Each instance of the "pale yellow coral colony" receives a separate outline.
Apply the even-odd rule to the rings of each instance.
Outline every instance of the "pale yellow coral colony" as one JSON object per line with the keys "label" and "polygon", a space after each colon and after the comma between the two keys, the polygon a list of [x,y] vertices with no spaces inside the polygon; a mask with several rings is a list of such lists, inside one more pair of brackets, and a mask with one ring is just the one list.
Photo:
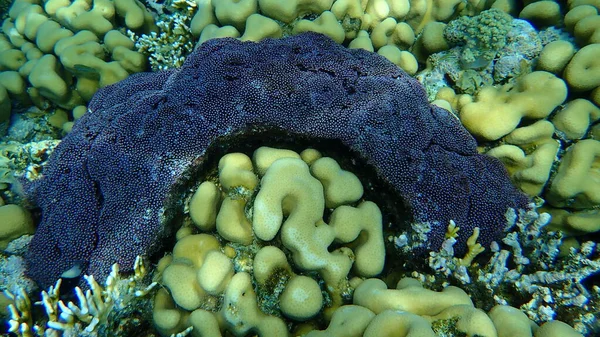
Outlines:
{"label": "pale yellow coral colony", "polygon": [[[539,328],[522,311],[508,306],[497,305],[488,313],[476,308],[469,295],[460,288],[449,286],[438,292],[423,288],[418,279],[404,278],[391,290],[382,279],[372,278],[383,271],[385,258],[381,214],[378,207],[370,201],[360,201],[363,196],[363,186],[355,175],[342,169],[337,162],[311,148],[299,153],[288,150],[261,147],[250,157],[241,153],[228,153],[219,162],[218,178],[201,182],[188,203],[191,222],[177,233],[178,240],[172,254],[163,258],[158,265],[159,281],[164,287],[156,294],[154,302],[154,323],[164,336],[186,333],[196,336],[222,336],[225,331],[239,337],[254,333],[263,336],[381,336],[438,337],[432,324],[446,324],[468,336],[582,336],[569,326],[558,321],[547,322]],[[481,251],[474,234],[466,261]],[[318,331],[313,324],[323,319],[330,322],[326,330]],[[285,319],[295,322],[296,330],[289,332]],[[333,209],[326,224],[323,220],[326,208]],[[450,227],[449,235],[455,234],[456,228]]]}
{"label": "pale yellow coral colony", "polygon": [[[219,178],[201,183],[189,203],[189,215],[195,227],[183,227],[173,253],[159,262],[160,283],[164,286],[155,297],[154,323],[162,334],[190,333],[194,336],[219,336],[226,330],[239,337],[253,331],[263,336],[288,335],[288,328],[280,316],[297,322],[314,320],[323,315],[331,322],[326,331],[311,331],[310,324],[302,325],[298,333],[310,336],[435,336],[431,322],[452,321],[455,327],[469,336],[581,336],[566,324],[554,321],[538,327],[520,311],[508,306],[496,306],[487,314],[474,306],[466,292],[450,286],[440,292],[424,289],[415,279],[402,279],[395,289],[388,289],[383,281],[372,278],[382,271],[384,257],[380,210],[369,201],[355,204],[362,196],[362,185],[356,176],[344,170],[331,158],[322,158],[315,149],[302,152],[261,148],[250,158],[240,153],[225,155],[219,165]],[[514,1],[406,0],[198,0],[176,2],[190,7],[189,31],[199,43],[215,37],[233,37],[250,42],[316,30],[338,42],[380,53],[413,76],[429,54],[449,48],[441,35],[446,23],[458,15],[473,14],[491,6],[543,26],[557,25],[562,20],[576,42],[557,40],[544,46],[535,70],[502,87],[485,87],[473,95],[457,95],[449,87],[438,91],[435,103],[455,112],[465,127],[478,139],[489,144],[481,150],[502,160],[516,184],[529,195],[543,197],[550,204],[543,209],[553,215],[552,225],[572,235],[600,231],[600,129],[596,123],[600,118],[600,3],[596,0],[568,0],[564,18],[554,1],[526,1],[527,7],[515,14]],[[0,37],[0,123],[10,117],[11,98],[46,108],[51,104],[72,112],[75,119],[85,112],[84,105],[99,88],[146,69],[146,59],[127,36],[151,36],[158,29],[150,12],[138,0],[15,0],[2,26]],[[4,230],[3,241],[32,231],[30,219],[24,210],[9,205],[0,207],[0,214],[10,214],[14,221]],[[322,218],[325,209],[335,209],[325,224]],[[475,242],[471,242],[472,254],[479,252]],[[253,200],[253,191],[260,185],[260,191]],[[579,97],[568,101],[570,91]],[[568,146],[562,149],[556,135]],[[342,305],[344,298],[354,304]]]}

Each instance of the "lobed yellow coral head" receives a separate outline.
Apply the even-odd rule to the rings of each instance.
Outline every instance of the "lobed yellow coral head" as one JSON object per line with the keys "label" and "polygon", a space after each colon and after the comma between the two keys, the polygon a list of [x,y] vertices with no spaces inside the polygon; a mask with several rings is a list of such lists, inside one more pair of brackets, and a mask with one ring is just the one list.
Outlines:
{"label": "lobed yellow coral head", "polygon": [[388,289],[386,284],[382,280],[373,278],[364,281],[355,289],[353,303],[361,305],[376,313],[380,313],[386,310],[399,310],[408,311],[420,315],[437,315],[448,307],[460,304],[465,304],[473,306],[469,295],[459,288],[451,286],[447,287],[441,292],[437,292],[423,288],[418,280],[409,278],[405,278],[399,281],[396,289]]}
{"label": "lobed yellow coral head", "polygon": [[341,205],[356,202],[363,196],[363,187],[359,179],[353,174],[347,171],[343,170],[335,160],[329,157],[323,157],[313,162],[310,167],[311,174],[322,182],[325,196],[325,206],[329,208],[336,208]]}
{"label": "lobed yellow coral head", "polygon": [[246,23],[245,29],[243,34],[240,38],[240,40],[245,41],[253,41],[257,42],[266,38],[280,38],[283,36],[283,32],[281,26],[274,20],[265,16],[256,13],[251,15],[247,18]]}
{"label": "lobed yellow coral head", "polygon": [[305,335],[307,337],[359,337],[363,336],[364,331],[375,315],[372,311],[364,307],[356,305],[344,305],[337,309],[333,314],[327,329],[321,331],[317,330],[313,330]]}
{"label": "lobed yellow coral head", "polygon": [[537,27],[544,27],[557,25],[561,20],[562,15],[561,13],[559,4],[553,1],[544,0],[531,3],[524,7],[522,11],[519,13],[519,17],[533,23]]}
{"label": "lobed yellow coral head", "polygon": [[588,100],[579,98],[569,102],[559,111],[552,117],[551,121],[559,132],[566,138],[572,140],[584,138],[590,127],[593,124],[600,119],[600,108]]}
{"label": "lobed yellow coral head", "polygon": [[292,33],[295,34],[300,34],[304,32],[317,32],[328,36],[338,43],[342,43],[345,38],[345,33],[344,29],[332,12],[328,11],[325,11],[320,14],[318,18],[314,20],[301,20],[295,23]]}
{"label": "lobed yellow coral head", "polygon": [[498,337],[532,337],[532,330],[537,327],[522,311],[513,307],[504,305],[497,305],[492,308],[488,314],[497,329]]}
{"label": "lobed yellow coral head", "polygon": [[566,67],[563,75],[570,88],[575,91],[586,91],[594,89],[600,86],[600,59],[596,56],[600,54],[600,43],[596,43],[588,45],[577,51]]}
{"label": "lobed yellow coral head", "polygon": [[530,125],[522,127],[516,129],[503,138],[505,144],[490,149],[486,154],[490,155],[497,158],[503,162],[509,173],[514,183],[523,191],[530,195],[540,195],[547,183],[557,154],[559,150],[560,143],[556,140],[552,138],[555,131],[554,125],[546,120],[540,120]]}
{"label": "lobed yellow coral head", "polygon": [[286,317],[299,321],[305,321],[311,319],[319,313],[324,303],[322,291],[318,283],[312,278],[300,275],[291,278],[280,297],[280,308],[282,312]]}
{"label": "lobed yellow coral head", "polygon": [[567,96],[567,87],[564,81],[550,73],[542,71],[535,71],[519,78],[514,85],[506,85],[500,88],[490,87],[483,87],[474,98],[465,96],[459,103],[459,117],[464,127],[476,137],[487,140],[496,140],[508,134],[518,126],[522,118],[538,119],[547,117],[558,106],[564,102]]}
{"label": "lobed yellow coral head", "polygon": [[247,19],[257,12],[258,5],[257,0],[223,0],[219,1],[213,1],[215,15],[221,25],[231,25],[243,32]]}
{"label": "lobed yellow coral head", "polygon": [[559,40],[551,42],[544,46],[538,58],[537,69],[550,72],[559,75],[560,75],[575,53],[575,47],[571,42],[563,40]]}
{"label": "lobed yellow coral head", "polygon": [[386,337],[391,337],[395,336],[404,337],[437,337],[436,333],[432,329],[431,325],[427,320],[420,316],[409,312],[394,310],[385,310],[374,317],[365,330],[363,337],[377,337],[381,336]]}
{"label": "lobed yellow coral head", "polygon": [[196,226],[203,231],[212,231],[215,227],[218,209],[221,199],[221,192],[215,184],[206,180],[197,188],[189,203],[189,212],[191,219]]}

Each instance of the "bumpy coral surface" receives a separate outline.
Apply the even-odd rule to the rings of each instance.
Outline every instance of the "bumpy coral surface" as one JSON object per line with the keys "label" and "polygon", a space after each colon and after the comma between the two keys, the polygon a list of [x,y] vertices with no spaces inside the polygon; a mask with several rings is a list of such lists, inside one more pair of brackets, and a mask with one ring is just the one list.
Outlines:
{"label": "bumpy coral surface", "polygon": [[230,39],[219,39],[206,42],[191,55],[179,70],[134,75],[123,81],[100,90],[89,105],[90,112],[81,118],[55,151],[41,180],[29,190],[44,215],[27,256],[29,274],[44,287],[50,285],[66,270],[79,263],[98,279],[104,279],[115,261],[125,270],[131,270],[136,256],[155,253],[173,230],[168,225],[175,188],[191,178],[185,174],[202,163],[208,147],[224,136],[239,134],[253,128],[286,130],[289,134],[317,140],[337,140],[361,156],[398,192],[409,209],[414,222],[431,223],[428,248],[439,248],[451,218],[462,229],[457,241],[463,246],[475,226],[481,228],[480,243],[485,246],[502,234],[508,208],[525,208],[528,199],[511,185],[500,163],[494,159],[476,154],[476,142],[448,111],[428,104],[424,90],[418,82],[380,56],[360,50],[347,50],[326,37],[312,33],[281,40],[266,40],[258,44]]}

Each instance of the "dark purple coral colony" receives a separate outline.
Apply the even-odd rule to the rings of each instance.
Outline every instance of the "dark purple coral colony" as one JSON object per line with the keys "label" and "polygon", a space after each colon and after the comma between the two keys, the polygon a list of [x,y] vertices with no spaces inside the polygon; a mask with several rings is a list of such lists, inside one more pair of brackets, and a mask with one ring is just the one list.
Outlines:
{"label": "dark purple coral colony", "polygon": [[338,140],[357,153],[374,167],[380,178],[390,183],[404,199],[415,221],[434,223],[430,248],[438,249],[451,218],[462,228],[459,244],[464,242],[475,226],[481,227],[480,243],[486,245],[501,236],[507,208],[524,208],[529,200],[511,185],[502,167],[496,160],[477,154],[475,141],[462,127],[457,119],[445,110],[428,104],[424,91],[419,83],[382,57],[362,50],[349,50],[320,35],[306,34],[286,39],[246,44],[231,38],[207,41],[191,55],[180,70],[138,74],[99,91],[90,104],[90,112],[78,121],[72,131],[56,149],[46,168],[44,178],[31,188],[31,194],[42,210],[42,220],[28,252],[28,274],[43,287],[47,287],[76,263],[82,262],[88,267],[84,271],[101,280],[109,273],[111,264],[118,262],[124,270],[131,269],[136,256],[156,252],[171,232],[164,224],[166,201],[173,188],[191,167],[201,162],[207,147],[221,136],[244,131],[255,126],[282,129],[299,136]]}

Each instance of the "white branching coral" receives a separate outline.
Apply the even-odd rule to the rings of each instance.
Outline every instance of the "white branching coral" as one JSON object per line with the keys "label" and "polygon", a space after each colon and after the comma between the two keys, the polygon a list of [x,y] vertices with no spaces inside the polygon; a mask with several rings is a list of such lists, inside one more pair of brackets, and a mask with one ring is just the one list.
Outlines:
{"label": "white branching coral", "polygon": [[[30,327],[33,326],[31,314],[31,302],[25,291],[21,287],[15,295],[9,291],[5,290],[4,293],[13,303],[8,306],[10,316],[9,325],[9,332],[12,332],[20,336],[27,337],[35,336],[34,335]],[[37,326],[33,329],[37,331]]]}
{"label": "white branching coral", "polygon": [[123,309],[137,298],[145,296],[158,284],[154,282],[145,287],[142,282],[148,272],[141,257],[138,256],[135,262],[133,275],[126,278],[120,278],[118,264],[113,264],[111,272],[107,278],[103,287],[90,275],[85,275],[84,279],[89,287],[85,292],[79,287],[74,288],[78,304],[69,301],[66,305],[60,298],[60,290],[62,279],[58,280],[56,284],[41,293],[41,301],[34,303],[43,307],[47,317],[46,327],[34,323],[31,315],[32,309],[31,302],[26,292],[21,289],[16,294],[6,291],[6,295],[14,302],[9,305],[10,316],[9,325],[9,331],[23,337],[44,336],[97,336],[98,327],[106,323],[109,313]]}
{"label": "white branching coral", "polygon": [[[544,228],[550,221],[550,216],[545,213],[539,214],[534,211],[523,211],[518,214],[509,211],[506,218],[512,222],[506,227],[507,233],[501,243],[493,243],[490,248],[493,254],[485,265],[472,263],[475,255],[481,252],[482,247],[476,244],[476,232],[469,240],[469,252],[464,259],[455,258],[453,246],[455,240],[449,234],[440,251],[430,253],[428,261],[430,267],[435,271],[434,275],[420,274],[419,278],[433,287],[440,284],[447,285],[449,276],[462,285],[461,287],[471,293],[488,293],[494,304],[510,305],[516,295],[529,300],[519,308],[532,320],[541,323],[555,319],[569,320],[576,330],[584,334],[591,332],[598,323],[600,304],[600,287],[594,286],[588,290],[584,285],[584,280],[592,275],[600,273],[600,249],[595,242],[583,242],[579,248],[571,248],[567,256],[560,256],[560,250],[563,240],[562,233],[549,231]],[[454,229],[451,224],[447,232],[452,233]],[[401,245],[398,251],[403,251],[405,246]],[[570,317],[556,317],[562,314]],[[575,312],[569,308],[579,308]],[[443,279],[435,276],[444,275]]]}

